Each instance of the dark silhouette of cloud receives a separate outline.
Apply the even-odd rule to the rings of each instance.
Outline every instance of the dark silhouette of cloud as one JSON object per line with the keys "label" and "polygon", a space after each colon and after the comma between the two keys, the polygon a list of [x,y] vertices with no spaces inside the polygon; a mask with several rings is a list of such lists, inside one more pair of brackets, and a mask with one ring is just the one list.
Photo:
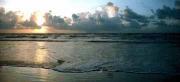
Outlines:
{"label": "dark silhouette of cloud", "polygon": [[156,21],[155,22],[155,26],[156,24],[159,28],[164,29],[170,29],[173,30],[171,29],[178,30],[179,32],[180,28],[179,30],[180,25],[179,22],[180,22],[179,18],[180,18],[179,14],[180,14],[177,9],[168,7],[169,6],[163,6],[163,8],[161,9],[157,9],[155,13],[155,17],[157,17]]}
{"label": "dark silhouette of cloud", "polygon": [[63,28],[68,26],[68,25],[64,19],[65,18],[63,18],[59,16],[54,16],[50,13],[53,11],[48,11],[50,12],[45,13],[46,24],[45,25],[59,28]]}
{"label": "dark silhouette of cloud", "polygon": [[148,22],[147,17],[146,17],[142,15],[138,14],[128,7],[126,7],[126,9],[124,11],[124,18],[128,20],[137,20],[138,22],[147,23]]}
{"label": "dark silhouette of cloud", "polygon": [[156,15],[157,15],[159,19],[171,18],[180,19],[180,15],[179,17],[180,12],[179,14],[178,12],[175,8],[171,8],[167,6],[164,5],[162,9],[157,9],[156,11]]}
{"label": "dark silhouette of cloud", "polygon": [[15,13],[11,11],[10,11],[6,13],[5,14],[5,9],[1,7],[0,10],[0,28],[10,28],[14,26],[15,26],[15,25],[17,21],[17,17]]}
{"label": "dark silhouette of cloud", "polygon": [[73,23],[74,22],[75,22],[79,21],[79,16],[75,14],[72,14]]}

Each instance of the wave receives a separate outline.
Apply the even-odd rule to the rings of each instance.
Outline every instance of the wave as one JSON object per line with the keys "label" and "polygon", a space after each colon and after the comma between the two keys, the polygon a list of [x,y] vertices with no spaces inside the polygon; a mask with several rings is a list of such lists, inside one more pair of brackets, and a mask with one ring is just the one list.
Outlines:
{"label": "wave", "polygon": [[56,42],[135,42],[139,43],[146,42],[146,43],[151,42],[174,42],[178,43],[180,40],[180,35],[178,34],[144,34],[138,33],[130,34],[126,33],[122,34],[118,33],[68,33],[70,34],[66,33],[68,34],[0,34],[0,41],[39,41]]}
{"label": "wave", "polygon": [[[50,53],[50,54],[54,54],[60,56],[63,60],[63,56],[65,61],[61,64],[55,64],[57,65],[49,64],[36,65],[34,64],[29,64],[21,62],[15,62],[17,63],[11,62],[7,63],[7,61],[3,62],[3,64],[14,66],[18,66],[35,67],[39,66],[39,68],[45,68],[49,65],[53,65],[54,66],[48,68],[50,69],[61,72],[65,72],[78,73],[96,71],[105,72],[103,71],[112,72],[120,72],[135,73],[160,74],[180,74],[180,71],[178,70],[179,66],[178,67],[179,61],[177,61],[179,50],[179,45],[180,38],[179,34],[5,34],[0,36],[0,41],[40,41],[57,42],[57,43],[49,44],[49,48],[47,49],[53,50],[58,48],[63,50],[62,51],[56,50],[54,50],[58,52],[54,53]],[[164,42],[174,42],[178,43],[178,45],[169,45],[171,44],[165,45],[161,45],[163,44],[157,45],[140,45],[132,44],[134,45],[117,43],[109,44],[95,44],[98,42],[111,42],[109,43],[116,42],[140,43],[147,42],[147,43],[154,42],[152,43],[157,42],[159,43]],[[73,44],[75,48],[70,47],[66,47],[72,45],[72,43],[58,44],[58,41],[59,42],[79,42],[81,43],[75,43]],[[64,53],[69,49],[73,49],[71,53]],[[87,43],[85,46],[83,42],[95,42],[93,43]],[[105,52],[109,50],[107,49],[112,49],[108,51],[110,52]],[[55,48],[54,45],[58,45]],[[113,52],[115,52],[114,54],[113,56]],[[58,54],[62,54],[61,56]],[[26,46],[28,45],[23,45]],[[95,50],[98,49],[100,50]],[[155,59],[156,61],[153,60]]]}
{"label": "wave", "polygon": [[52,68],[52,70],[60,72],[71,73],[78,73],[91,72],[95,71],[104,72],[123,72],[127,73],[142,74],[165,74],[180,75],[180,73],[179,72],[171,71],[174,69],[168,68],[164,70],[161,70],[165,68],[162,67],[153,69],[148,67],[143,68],[139,67],[134,67],[134,69],[132,65],[132,67],[128,67],[128,65],[124,65],[124,67],[122,63],[118,63],[118,61],[113,61],[103,62],[92,60],[94,61],[87,62],[89,63],[83,63],[83,65],[81,61],[81,63],[65,63],[61,65],[54,68]]}
{"label": "wave", "polygon": [[[155,65],[150,67],[148,66],[143,67],[139,65],[134,66],[129,63],[121,63],[121,60],[118,59],[114,60],[97,60],[91,59],[93,60],[85,61],[80,61],[72,62],[74,61],[68,62],[69,61],[64,61],[60,63],[57,61],[58,62],[44,63],[41,64],[29,63],[17,61],[0,61],[0,66],[5,66],[22,67],[40,68],[49,69],[51,69],[58,72],[69,73],[81,73],[97,71],[100,72],[122,72],[126,73],[143,74],[157,74],[180,75],[180,72],[176,72],[175,69],[172,68],[167,66],[165,67],[161,65],[162,66]],[[135,63],[137,63],[136,61]]]}

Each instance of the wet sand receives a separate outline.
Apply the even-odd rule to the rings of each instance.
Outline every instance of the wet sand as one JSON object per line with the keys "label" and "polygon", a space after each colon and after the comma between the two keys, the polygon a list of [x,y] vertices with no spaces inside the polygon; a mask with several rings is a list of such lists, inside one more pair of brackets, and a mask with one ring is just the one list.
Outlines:
{"label": "wet sand", "polygon": [[1,68],[0,69],[0,81],[3,82],[176,82],[175,80],[179,81],[178,80],[177,76],[166,75],[156,74],[135,74],[131,73],[115,72],[106,72],[98,71],[94,72],[76,73],[69,73],[57,72],[50,69],[37,68],[23,67],[13,67],[5,66]]}

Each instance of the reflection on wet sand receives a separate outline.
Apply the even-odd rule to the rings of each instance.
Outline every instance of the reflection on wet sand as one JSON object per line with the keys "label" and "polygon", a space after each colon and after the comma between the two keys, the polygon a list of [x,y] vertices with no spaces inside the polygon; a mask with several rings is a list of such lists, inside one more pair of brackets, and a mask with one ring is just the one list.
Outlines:
{"label": "reflection on wet sand", "polygon": [[37,42],[37,48],[35,52],[35,57],[34,62],[37,64],[41,64],[47,61],[46,60],[46,59],[48,55],[47,49],[46,51],[45,46],[45,42]]}
{"label": "reflection on wet sand", "polygon": [[[95,72],[77,73],[69,73],[57,72],[49,69],[37,68],[18,67],[10,67],[6,66],[2,68],[4,69],[0,69],[0,82],[122,82],[120,81],[125,82],[164,82],[164,79],[168,78],[167,77],[167,75],[149,74],[135,74],[129,73],[117,72]],[[170,77],[170,80],[165,82],[173,82]],[[110,77],[108,74],[110,73]],[[179,81],[180,80],[176,81],[179,82]]]}
{"label": "reflection on wet sand", "polygon": [[4,66],[8,65],[13,66],[22,66],[39,67],[50,68],[55,66],[57,63],[56,59],[55,61],[51,56],[48,55],[53,54],[49,52],[47,44],[44,42],[28,42],[28,45],[27,42],[9,42],[1,41],[0,44],[0,50],[2,54],[0,54],[0,66]]}
{"label": "reflection on wet sand", "polygon": [[39,79],[43,82],[45,82],[48,78],[49,70],[42,69],[38,69],[40,75],[39,75],[41,79]]}

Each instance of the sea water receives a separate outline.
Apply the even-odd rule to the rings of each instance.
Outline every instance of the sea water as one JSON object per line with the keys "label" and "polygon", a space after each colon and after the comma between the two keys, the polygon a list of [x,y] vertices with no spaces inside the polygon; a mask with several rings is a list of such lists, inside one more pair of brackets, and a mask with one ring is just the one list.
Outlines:
{"label": "sea water", "polygon": [[[41,68],[47,68],[58,72],[71,73],[84,73],[96,71],[101,72],[119,72],[139,74],[162,74],[179,75],[180,71],[179,72],[180,66],[180,59],[179,61],[180,55],[179,34],[140,34],[142,33],[134,34],[126,34],[110,33],[112,34],[104,33],[91,33],[87,34],[81,33],[74,34],[2,34],[0,40],[1,38],[0,45],[0,66],[11,66]],[[58,59],[64,61],[63,63],[58,63]]]}

